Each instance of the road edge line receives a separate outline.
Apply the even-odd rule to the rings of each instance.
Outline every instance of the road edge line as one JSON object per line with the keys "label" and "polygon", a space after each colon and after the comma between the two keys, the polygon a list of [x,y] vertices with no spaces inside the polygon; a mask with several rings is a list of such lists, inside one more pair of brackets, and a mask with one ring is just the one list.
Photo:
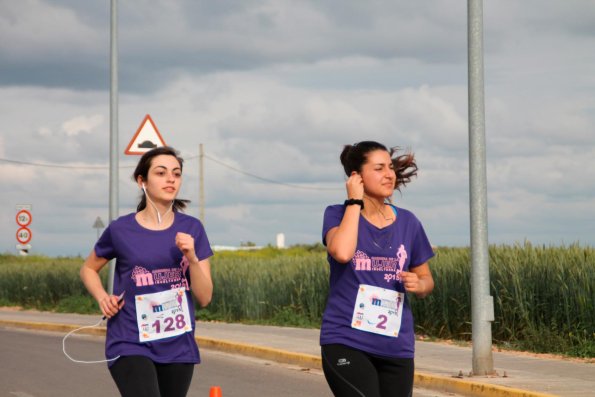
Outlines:
{"label": "road edge line", "polygon": [[[461,394],[471,397],[556,397],[555,395],[490,384],[477,381],[470,381],[423,373],[415,371],[414,380],[415,385],[423,388]],[[322,369],[321,358],[310,354],[289,352],[284,350],[207,337],[195,336],[196,343],[205,348],[245,355],[282,363],[291,364],[309,368]],[[60,332],[69,332],[84,325],[78,325],[11,320],[0,320],[0,326]],[[81,329],[79,333],[94,335],[105,336],[106,332],[105,326],[94,327]]]}

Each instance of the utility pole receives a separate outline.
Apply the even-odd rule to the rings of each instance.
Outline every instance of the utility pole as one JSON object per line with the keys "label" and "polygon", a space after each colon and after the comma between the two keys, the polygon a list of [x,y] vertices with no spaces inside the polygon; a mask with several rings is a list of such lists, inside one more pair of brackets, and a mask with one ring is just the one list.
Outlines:
{"label": "utility pole", "polygon": [[[119,174],[118,164],[119,160],[118,129],[118,67],[117,26],[117,0],[111,0],[111,18],[110,41],[110,73],[111,77],[110,94],[110,169],[109,210],[109,222],[114,221],[118,216],[119,196],[118,192]],[[113,284],[116,260],[112,259],[109,263],[108,268],[108,293],[113,295]]]}
{"label": "utility pole", "polygon": [[482,0],[468,0],[468,52],[469,138],[470,220],[472,272],[471,277],[472,307],[472,371],[474,375],[493,374],[492,339],[491,323],[494,319],[493,299],[489,291],[489,261],[487,227],[487,188],[486,163],[483,52],[483,5]]}
{"label": "utility pole", "polygon": [[199,218],[203,225],[205,224],[205,217],[204,210],[205,206],[204,191],[204,177],[203,173],[204,167],[204,157],[203,146],[202,142],[199,146]]}

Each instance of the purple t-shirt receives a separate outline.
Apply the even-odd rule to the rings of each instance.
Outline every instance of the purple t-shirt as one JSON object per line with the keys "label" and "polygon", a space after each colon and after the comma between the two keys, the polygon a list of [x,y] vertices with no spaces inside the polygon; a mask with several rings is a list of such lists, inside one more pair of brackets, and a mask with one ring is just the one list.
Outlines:
{"label": "purple t-shirt", "polygon": [[[208,239],[202,224],[195,218],[176,211],[174,221],[168,229],[156,231],[144,228],[135,220],[135,212],[121,217],[109,225],[95,245],[95,252],[98,257],[109,259],[116,258],[116,262],[113,289],[115,295],[125,292],[125,305],[117,315],[108,320],[106,342],[106,355],[107,359],[119,356],[140,355],[145,356],[158,363],[200,363],[200,356],[194,337],[195,322],[194,315],[194,306],[190,289],[190,277],[187,261],[182,262],[183,254],[175,244],[175,237],[178,232],[190,234],[195,240],[195,251],[200,261],[213,255]],[[135,304],[135,296],[158,292],[186,286],[186,295],[192,323],[192,332],[164,339],[140,343]]]}
{"label": "purple t-shirt", "polygon": [[[352,318],[359,285],[364,284],[405,292],[404,287],[398,276],[401,271],[407,271],[428,261],[434,254],[420,221],[409,211],[401,208],[393,207],[397,212],[397,220],[392,224],[382,229],[375,226],[360,215],[358,230],[358,240],[355,254],[351,261],[344,264],[338,262],[328,254],[328,261],[330,265],[330,281],[329,294],[321,328],[320,344],[341,344],[376,355],[399,358],[413,358],[415,341],[413,318],[407,294],[405,299],[399,336],[395,338],[359,330],[351,327]],[[331,229],[340,225],[345,211],[345,205],[332,205],[325,208],[322,237],[326,246],[326,233]]]}

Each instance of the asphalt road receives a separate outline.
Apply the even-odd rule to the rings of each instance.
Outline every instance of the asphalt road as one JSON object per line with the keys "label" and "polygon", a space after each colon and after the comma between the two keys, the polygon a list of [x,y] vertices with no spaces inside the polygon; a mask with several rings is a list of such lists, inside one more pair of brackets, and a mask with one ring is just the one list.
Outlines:
{"label": "asphalt road", "polygon": [[[62,334],[0,328],[0,358],[2,362],[0,373],[0,396],[15,397],[54,397],[74,396],[97,397],[119,396],[118,392],[104,363],[98,364],[76,364],[67,359],[62,352]],[[221,386],[223,397],[253,397],[272,396],[300,397],[309,396],[332,397],[321,371],[299,368],[247,357],[203,349],[201,353],[203,363],[195,367],[194,377],[188,397],[209,396],[210,386]],[[69,354],[78,360],[99,360],[103,358],[104,338],[92,336],[75,336],[68,339],[66,345]],[[414,397],[436,397],[453,396],[453,394],[444,394],[429,390],[415,389]]]}

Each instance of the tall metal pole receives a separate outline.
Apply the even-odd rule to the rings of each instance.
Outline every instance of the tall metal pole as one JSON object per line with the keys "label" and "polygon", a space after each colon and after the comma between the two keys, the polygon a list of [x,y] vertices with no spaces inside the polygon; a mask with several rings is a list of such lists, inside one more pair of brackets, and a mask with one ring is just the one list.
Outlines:
{"label": "tall metal pole", "polygon": [[472,370],[475,375],[493,374],[492,340],[491,323],[494,319],[493,299],[489,292],[489,263],[487,225],[487,190],[485,136],[484,84],[483,57],[483,5],[482,0],[468,0],[468,40],[469,128],[470,210],[471,253],[472,265],[471,285],[472,299]]}
{"label": "tall metal pole", "polygon": [[199,218],[204,226],[205,221],[204,206],[205,208],[204,189],[204,177],[203,173],[204,165],[203,161],[204,161],[203,145],[202,142],[199,146]]}
{"label": "tall metal pole", "polygon": [[[118,208],[119,202],[118,187],[119,179],[118,168],[119,164],[118,125],[118,69],[117,24],[117,0],[111,0],[111,20],[110,43],[110,73],[111,77],[110,94],[110,177],[109,200],[109,222],[115,220],[118,216]],[[108,283],[108,293],[113,295],[113,283],[115,268],[115,258],[109,262]]]}

